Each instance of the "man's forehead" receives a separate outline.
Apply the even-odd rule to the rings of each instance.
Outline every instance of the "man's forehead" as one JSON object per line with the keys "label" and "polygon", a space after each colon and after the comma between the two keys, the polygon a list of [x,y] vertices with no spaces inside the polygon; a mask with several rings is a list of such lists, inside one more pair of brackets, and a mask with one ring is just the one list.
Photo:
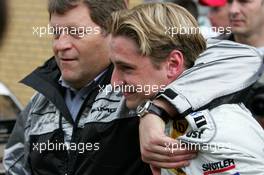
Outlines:
{"label": "man's forehead", "polygon": [[116,65],[128,67],[136,69],[136,68],[141,67],[141,64],[139,63],[146,63],[146,60],[149,60],[150,58],[146,56],[141,55],[139,52],[139,50],[135,43],[134,44],[133,40],[126,37],[119,37],[121,36],[112,38],[110,60]]}
{"label": "man's forehead", "polygon": [[64,24],[76,26],[88,24],[87,23],[92,20],[91,19],[90,15],[89,10],[85,5],[79,5],[69,10],[62,14],[56,13],[56,12],[51,14],[50,19],[51,26],[52,25],[60,25]]}
{"label": "man's forehead", "polygon": [[135,68],[138,66],[133,62],[132,61],[132,60],[122,57],[116,56],[112,56],[110,59],[112,63],[116,64],[117,65],[123,66],[127,66]]}
{"label": "man's forehead", "polygon": [[54,27],[62,26],[65,27],[84,27],[88,25],[85,23],[80,22],[76,21],[72,20],[74,21],[64,20],[50,20],[50,25]]}
{"label": "man's forehead", "polygon": [[138,53],[139,51],[139,49],[137,45],[134,40],[131,39],[125,36],[121,36],[123,35],[119,36],[116,36],[112,37],[111,48],[115,50],[119,50],[117,51],[124,53],[122,52],[127,53]]}

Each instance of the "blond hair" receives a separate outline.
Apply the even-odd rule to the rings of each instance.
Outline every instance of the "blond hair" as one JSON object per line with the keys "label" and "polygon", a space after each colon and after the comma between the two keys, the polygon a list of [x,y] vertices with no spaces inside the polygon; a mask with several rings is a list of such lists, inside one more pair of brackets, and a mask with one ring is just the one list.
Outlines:
{"label": "blond hair", "polygon": [[198,24],[192,15],[188,11],[181,7],[175,4],[171,3],[148,3],[137,6],[132,9],[113,13],[110,23],[109,32],[114,36],[124,36],[129,38],[135,41],[139,48],[139,52],[143,55],[151,57],[154,65],[158,66],[160,62],[165,61],[169,55],[171,51],[175,49],[179,50],[183,53],[185,61],[185,67],[191,67],[198,55],[206,49],[206,44],[205,40],[202,35],[198,32],[186,34],[178,33],[174,34],[166,32],[170,28],[188,28],[186,29],[194,28],[198,28]]}

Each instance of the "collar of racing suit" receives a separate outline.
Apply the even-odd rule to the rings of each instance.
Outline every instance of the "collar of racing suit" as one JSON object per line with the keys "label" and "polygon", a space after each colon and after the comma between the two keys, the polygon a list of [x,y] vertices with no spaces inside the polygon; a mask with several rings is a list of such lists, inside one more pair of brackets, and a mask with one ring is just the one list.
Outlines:
{"label": "collar of racing suit", "polygon": [[[63,115],[67,121],[73,124],[74,122],[68,109],[65,103],[64,97],[65,89],[58,82],[59,79],[61,75],[60,71],[56,63],[55,58],[56,57],[53,57],[48,60],[41,66],[37,68],[23,79],[20,82],[34,89],[45,96],[48,99],[58,108]],[[99,84],[102,87],[110,83],[112,71],[113,71],[113,65],[109,65],[109,66],[103,76],[102,75],[98,81],[98,88]],[[98,90],[96,94],[98,93],[99,89]],[[97,95],[93,95],[94,97]]]}

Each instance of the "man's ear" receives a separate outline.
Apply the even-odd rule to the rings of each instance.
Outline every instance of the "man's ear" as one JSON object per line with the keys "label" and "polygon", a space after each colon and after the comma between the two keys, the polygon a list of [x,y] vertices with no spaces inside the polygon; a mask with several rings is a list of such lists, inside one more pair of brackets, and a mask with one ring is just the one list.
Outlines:
{"label": "man's ear", "polygon": [[168,57],[167,60],[167,76],[168,78],[173,80],[177,79],[177,77],[181,75],[184,70],[184,57],[181,51],[174,49],[176,50],[171,51],[171,52]]}

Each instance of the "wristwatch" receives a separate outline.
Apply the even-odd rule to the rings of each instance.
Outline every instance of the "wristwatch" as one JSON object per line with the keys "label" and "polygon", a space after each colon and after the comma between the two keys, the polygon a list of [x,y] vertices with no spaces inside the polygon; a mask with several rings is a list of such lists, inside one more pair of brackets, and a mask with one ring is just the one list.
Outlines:
{"label": "wristwatch", "polygon": [[171,117],[170,116],[165,110],[158,106],[153,103],[152,101],[148,100],[147,100],[137,107],[136,112],[139,117],[142,118],[147,114],[150,113],[154,114],[158,116],[166,123],[168,122]]}

